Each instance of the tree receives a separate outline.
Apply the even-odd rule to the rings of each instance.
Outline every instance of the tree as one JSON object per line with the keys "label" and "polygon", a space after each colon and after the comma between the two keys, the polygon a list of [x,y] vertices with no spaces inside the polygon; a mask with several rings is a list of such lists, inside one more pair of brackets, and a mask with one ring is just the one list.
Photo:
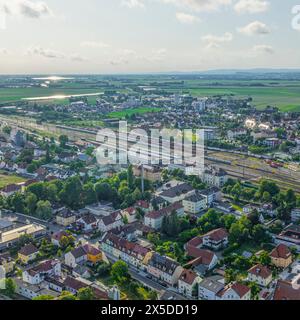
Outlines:
{"label": "tree", "polygon": [[128,265],[123,261],[119,260],[112,265],[111,274],[112,277],[115,282],[119,284],[123,284],[127,281],[129,280],[130,276],[128,270],[129,272]]}
{"label": "tree", "polygon": [[262,225],[258,224],[253,227],[252,234],[253,240],[258,244],[266,241],[266,231],[264,227]]}
{"label": "tree", "polygon": [[82,203],[81,199],[82,193],[82,185],[80,180],[78,176],[76,176],[68,179],[64,185],[63,189],[62,190],[59,195],[60,201],[70,208],[73,209],[78,209],[80,208]]}
{"label": "tree", "polygon": [[15,282],[12,278],[9,278],[5,279],[5,294],[9,296],[9,297],[13,297],[16,291],[16,286]]}
{"label": "tree", "polygon": [[77,300],[75,296],[69,292],[67,291],[63,291],[59,297],[59,300]]}
{"label": "tree", "polygon": [[39,296],[38,296],[32,299],[32,300],[37,301],[53,300],[54,298],[53,296],[49,295],[41,295]]}
{"label": "tree", "polygon": [[12,128],[9,126],[5,126],[2,128],[2,132],[8,135],[10,135]]}
{"label": "tree", "polygon": [[83,186],[83,197],[82,195],[84,205],[89,205],[94,203],[97,202],[97,196],[95,191],[94,186],[92,183],[88,183]]}
{"label": "tree", "polygon": [[132,165],[129,165],[128,169],[127,170],[127,181],[128,187],[132,190],[134,187],[134,180],[133,169]]}
{"label": "tree", "polygon": [[285,195],[287,206],[292,209],[296,207],[297,202],[297,198],[294,191],[291,189],[289,189],[286,193],[286,197]]}
{"label": "tree", "polygon": [[28,193],[25,199],[25,202],[27,207],[27,211],[29,215],[34,215],[36,208],[37,204],[37,200],[38,200],[35,194],[31,193]]}
{"label": "tree", "polygon": [[91,300],[95,300],[95,296],[93,290],[89,287],[85,287],[87,288],[82,288],[78,290],[77,296],[79,300],[83,300],[87,301]]}
{"label": "tree", "polygon": [[60,147],[61,146],[63,148],[65,148],[67,143],[68,143],[69,139],[68,140],[68,136],[64,135],[63,135],[59,136]]}
{"label": "tree", "polygon": [[52,210],[51,205],[49,201],[46,201],[40,200],[37,204],[36,214],[38,218],[39,218],[43,220],[49,220],[52,216]]}

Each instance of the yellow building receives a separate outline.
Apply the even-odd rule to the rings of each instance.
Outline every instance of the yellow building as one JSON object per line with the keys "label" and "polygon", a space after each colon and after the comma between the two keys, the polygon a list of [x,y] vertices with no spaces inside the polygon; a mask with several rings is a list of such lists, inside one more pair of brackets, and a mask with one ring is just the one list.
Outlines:
{"label": "yellow building", "polygon": [[65,226],[65,227],[70,225],[76,221],[76,216],[73,212],[68,209],[64,208],[66,209],[61,210],[56,216],[56,223],[60,225]]}
{"label": "yellow building", "polygon": [[283,244],[279,244],[270,254],[270,256],[272,264],[279,268],[287,268],[292,262],[293,261],[291,252],[287,246]]}
{"label": "yellow building", "polygon": [[36,259],[39,252],[39,250],[32,244],[27,244],[29,245],[25,245],[18,253],[18,258],[22,263],[27,264],[31,261],[35,260]]}
{"label": "yellow building", "polygon": [[6,273],[9,273],[13,271],[15,263],[13,259],[10,255],[9,253],[2,253],[4,254],[0,254],[0,267],[1,265],[4,269]]}

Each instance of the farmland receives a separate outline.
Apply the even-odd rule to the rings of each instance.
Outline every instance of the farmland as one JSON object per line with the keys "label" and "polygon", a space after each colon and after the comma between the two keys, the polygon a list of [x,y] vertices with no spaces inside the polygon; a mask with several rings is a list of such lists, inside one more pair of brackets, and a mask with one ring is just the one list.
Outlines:
{"label": "farmland", "polygon": [[9,175],[5,173],[0,171],[0,188],[2,188],[10,184],[15,184],[20,183],[25,181],[26,179],[20,177],[15,175]]}
{"label": "farmland", "polygon": [[[245,79],[220,77],[208,77],[177,75],[178,76],[162,75],[133,75],[129,76],[75,76],[73,79],[51,82],[46,85],[49,87],[43,87],[41,80],[32,80],[32,78],[14,78],[7,80],[0,77],[0,104],[9,105],[19,102],[26,98],[57,96],[86,95],[100,92],[111,91],[123,93],[140,94],[142,86],[169,93],[190,94],[195,97],[204,96],[226,95],[239,97],[251,97],[255,106],[259,109],[263,109],[269,105],[276,106],[282,111],[300,111],[300,79],[261,79],[249,76]],[[68,103],[70,99],[61,97],[61,99],[45,100],[34,101],[40,104],[59,103],[63,105]],[[90,104],[95,104],[99,96],[91,96],[87,97]],[[137,108],[137,113],[145,113],[141,108]],[[115,115],[121,118],[122,115]]]}

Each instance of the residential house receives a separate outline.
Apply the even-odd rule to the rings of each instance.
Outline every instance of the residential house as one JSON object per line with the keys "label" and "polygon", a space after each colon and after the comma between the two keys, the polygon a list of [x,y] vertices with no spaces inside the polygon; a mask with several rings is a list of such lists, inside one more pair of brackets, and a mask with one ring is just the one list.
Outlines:
{"label": "residential house", "polygon": [[137,221],[136,215],[137,213],[136,208],[132,207],[130,207],[121,211],[121,214],[124,219],[127,219],[128,223],[132,223],[136,221]]}
{"label": "residential house", "polygon": [[61,274],[61,264],[59,260],[55,259],[54,260],[50,260],[44,261],[37,265],[27,270],[23,271],[22,277],[24,282],[35,285],[39,284],[43,281],[46,276],[60,276]]}
{"label": "residential house", "polygon": [[295,247],[299,253],[300,251],[300,226],[295,224],[292,224],[288,226],[278,235],[276,235],[275,239],[275,243],[278,244],[284,244],[289,247]]}
{"label": "residential house", "polygon": [[214,186],[218,188],[222,188],[226,183],[228,180],[228,173],[224,170],[220,168],[210,167],[212,168],[205,169],[202,175],[202,178],[203,182],[211,186]]}
{"label": "residential house", "polygon": [[117,259],[120,259],[133,266],[139,269],[144,270],[146,269],[146,266],[152,254],[150,249],[144,247],[136,243],[131,242],[112,233],[108,233],[104,238],[101,243],[101,247],[105,254],[112,256]]}
{"label": "residential house", "polygon": [[213,269],[216,265],[218,261],[218,258],[215,253],[209,250],[203,249],[202,250],[203,243],[203,239],[199,237],[195,237],[186,244],[185,247],[188,256],[195,258],[187,264],[194,267],[200,274],[205,274],[206,271]]}
{"label": "residential house", "polygon": [[60,243],[62,238],[64,237],[68,237],[71,235],[65,231],[59,231],[55,233],[51,236],[51,242],[56,246],[60,247],[61,245]]}
{"label": "residential house", "polygon": [[198,294],[198,285],[202,280],[196,273],[191,270],[185,269],[184,269],[178,280],[178,292],[189,298],[191,298]]}
{"label": "residential house", "polygon": [[270,256],[272,264],[279,268],[286,268],[291,264],[293,260],[291,251],[290,250],[287,246],[283,244],[279,244],[276,248],[274,248],[270,254]]}
{"label": "residential house", "polygon": [[167,257],[161,255],[157,253],[154,253],[150,259],[149,259],[147,267],[147,272],[153,277],[157,279],[165,282],[170,285],[175,285],[178,281],[179,278],[182,273],[183,269],[180,265],[180,264],[173,260]]}
{"label": "residential house", "polygon": [[247,286],[243,284],[235,282],[230,284],[226,286],[216,294],[216,300],[251,300],[251,289]]}
{"label": "residential house", "polygon": [[292,283],[288,281],[282,280],[278,280],[274,293],[273,298],[273,300],[280,301],[288,301],[290,300],[295,301],[299,301],[300,299],[300,288],[299,281],[298,279],[298,283]]}
{"label": "residential house", "polygon": [[89,287],[89,284],[81,279],[75,279],[74,277],[68,276],[67,277],[64,282],[65,290],[75,295],[77,294],[79,290],[85,288]]}
{"label": "residential house", "polygon": [[202,211],[207,208],[207,201],[206,197],[202,196],[199,192],[196,192],[196,193],[185,198],[182,203],[184,207],[184,211],[187,213],[196,215]]}
{"label": "residential house", "polygon": [[225,229],[221,228],[217,229],[216,229],[209,232],[203,236],[202,237],[203,246],[208,247],[214,250],[219,250],[226,247],[228,244],[228,238],[229,234],[228,233]]}
{"label": "residential house", "polygon": [[6,198],[12,195],[17,192],[21,191],[21,185],[14,184],[10,184],[4,187],[0,190],[0,195],[1,195]]}
{"label": "residential house", "polygon": [[23,297],[27,298],[28,299],[32,299],[42,295],[51,296],[54,298],[59,297],[60,293],[50,289],[44,288],[46,287],[42,284],[32,284],[24,281],[24,280],[17,278],[13,278],[14,281],[16,285],[16,293]]}
{"label": "residential house", "polygon": [[111,213],[110,215],[100,218],[98,222],[98,230],[104,233],[108,232],[114,229],[118,229],[121,228],[124,224],[120,209]]}
{"label": "residential house", "polygon": [[71,209],[64,208],[58,212],[56,216],[56,223],[62,226],[66,227],[76,222],[76,217],[75,213],[70,210]]}
{"label": "residential house", "polygon": [[14,260],[9,253],[4,253],[0,254],[0,266],[2,266],[6,274],[11,273],[14,269],[15,262]]}
{"label": "residential house", "polygon": [[257,264],[248,270],[248,280],[252,282],[254,282],[263,287],[266,287],[271,283],[272,279],[272,272],[267,267],[260,264]]}
{"label": "residential house", "polygon": [[36,259],[38,255],[39,251],[32,243],[25,245],[23,248],[22,247],[18,253],[18,258],[23,264],[27,264],[32,261]]}
{"label": "residential house", "polygon": [[206,205],[207,207],[211,207],[212,204],[217,201],[221,200],[221,192],[219,188],[215,187],[212,187],[207,189],[199,191],[199,194],[204,197],[205,197],[206,201]]}
{"label": "residential house", "polygon": [[163,191],[158,195],[170,203],[174,204],[175,203],[181,201],[185,198],[193,194],[195,194],[195,191],[193,187],[187,183],[183,182],[176,182],[178,183],[174,186],[173,186],[166,190]]}
{"label": "residential house", "polygon": [[183,205],[179,202],[176,202],[167,207],[163,207],[162,209],[156,211],[152,211],[146,214],[144,218],[144,224],[149,227],[153,229],[157,230],[161,229],[163,220],[164,217],[170,215],[174,212],[176,212],[177,216],[182,217],[184,214],[184,209]]}
{"label": "residential house", "polygon": [[83,231],[88,233],[97,230],[98,224],[98,222],[95,216],[89,213],[84,215],[79,219],[78,219],[76,223],[80,226]]}
{"label": "residential house", "polygon": [[94,264],[102,260],[102,254],[100,250],[88,243],[85,244],[81,246],[80,246],[65,254],[65,264],[70,267],[74,268],[79,264],[81,264],[85,262],[89,262]]}
{"label": "residential house", "polygon": [[200,299],[205,300],[215,300],[217,299],[217,295],[220,291],[224,289],[225,285],[225,278],[219,275],[213,275],[215,276],[206,277],[199,283],[198,288],[198,294]]}
{"label": "residential house", "polygon": [[291,215],[292,222],[296,222],[300,221],[300,208],[294,208],[293,210],[292,208]]}
{"label": "residential house", "polygon": [[143,171],[144,179],[148,180],[152,182],[156,182],[161,181],[161,170],[159,166],[157,166],[143,165],[143,169],[141,165],[137,166],[134,166],[133,169],[133,174],[138,177],[142,175],[142,171]]}

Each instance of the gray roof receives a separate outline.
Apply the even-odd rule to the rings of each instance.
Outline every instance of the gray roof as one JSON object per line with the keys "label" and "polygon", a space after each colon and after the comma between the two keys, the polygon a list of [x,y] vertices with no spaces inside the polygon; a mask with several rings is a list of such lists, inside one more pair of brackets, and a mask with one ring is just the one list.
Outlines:
{"label": "gray roof", "polygon": [[225,285],[221,281],[225,279],[221,276],[217,275],[214,276],[208,277],[203,279],[199,285],[199,287],[202,287],[216,294],[217,293],[224,288]]}
{"label": "gray roof", "polygon": [[2,219],[0,217],[0,230],[3,229],[9,228],[9,227],[13,226],[13,222],[9,221],[10,220]]}
{"label": "gray roof", "polygon": [[178,185],[171,188],[162,192],[160,195],[160,196],[164,197],[168,197],[173,198],[185,193],[187,193],[193,190],[193,187],[186,183],[181,183],[183,184],[178,184]]}

